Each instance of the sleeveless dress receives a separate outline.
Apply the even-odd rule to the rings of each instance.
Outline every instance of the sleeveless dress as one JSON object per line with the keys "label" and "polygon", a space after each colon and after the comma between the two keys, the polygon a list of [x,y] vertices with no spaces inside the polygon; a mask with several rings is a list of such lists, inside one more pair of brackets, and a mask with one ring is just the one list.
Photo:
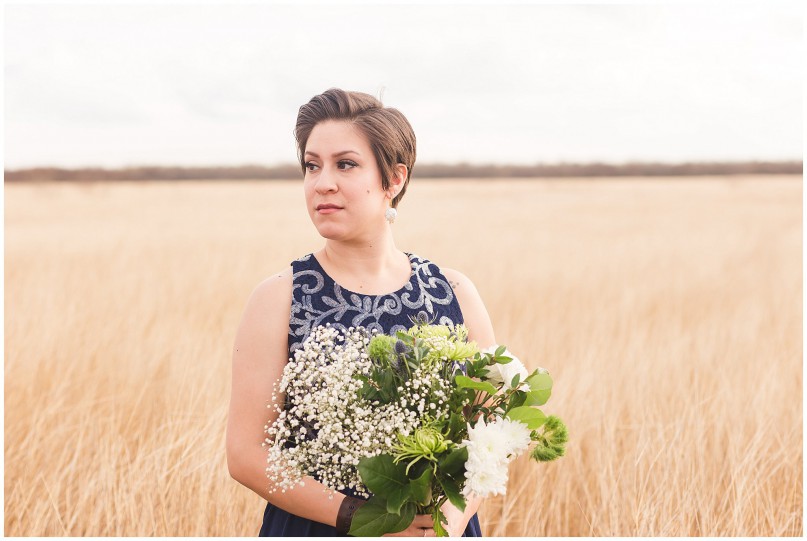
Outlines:
{"label": "sleeveless dress", "polygon": [[[292,262],[293,276],[293,290],[288,339],[290,359],[312,329],[327,323],[341,331],[359,326],[385,333],[391,333],[411,327],[413,318],[425,319],[436,324],[458,324],[464,321],[458,302],[448,281],[435,264],[408,252],[411,268],[411,274],[408,283],[396,292],[382,295],[369,295],[352,292],[340,286],[325,272],[314,255],[309,254]],[[318,536],[327,537],[340,536],[334,527],[292,514],[268,502],[259,535],[273,537],[297,536],[301,537]],[[478,516],[475,513],[464,531],[463,537],[482,537]],[[344,494],[357,497],[351,490],[342,490]]]}

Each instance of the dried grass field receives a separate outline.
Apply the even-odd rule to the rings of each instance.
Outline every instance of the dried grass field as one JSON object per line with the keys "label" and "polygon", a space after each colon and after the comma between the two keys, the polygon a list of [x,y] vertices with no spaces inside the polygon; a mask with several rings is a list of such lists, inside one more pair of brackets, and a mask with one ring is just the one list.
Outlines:
{"label": "dried grass field", "polygon": [[[413,180],[394,225],[398,247],[464,272],[475,282],[490,311],[498,338],[531,367],[546,366],[555,380],[553,396],[543,410],[563,418],[571,433],[566,457],[542,466],[520,459],[511,468],[508,495],[487,500],[479,511],[484,534],[492,536],[802,536],[802,177],[734,177],[704,178],[439,181]],[[300,182],[71,183],[5,184],[5,535],[254,536],[262,519],[263,501],[228,477],[224,447],[232,342],[246,299],[257,282],[321,245],[304,209]]]}

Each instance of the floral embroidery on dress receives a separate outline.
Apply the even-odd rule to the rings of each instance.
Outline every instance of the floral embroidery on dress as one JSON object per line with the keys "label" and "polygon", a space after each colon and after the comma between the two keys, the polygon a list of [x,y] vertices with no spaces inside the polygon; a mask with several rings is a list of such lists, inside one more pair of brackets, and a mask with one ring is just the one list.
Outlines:
{"label": "floral embroidery on dress", "polygon": [[407,253],[412,271],[409,282],[396,292],[379,295],[367,295],[352,292],[340,286],[327,274],[313,255],[309,254],[292,262],[293,274],[293,289],[289,330],[289,354],[300,347],[303,341],[313,328],[328,323],[344,332],[348,327],[362,326],[380,332],[392,333],[409,328],[414,317],[442,324],[456,324],[464,321],[453,290],[438,266],[426,259]]}

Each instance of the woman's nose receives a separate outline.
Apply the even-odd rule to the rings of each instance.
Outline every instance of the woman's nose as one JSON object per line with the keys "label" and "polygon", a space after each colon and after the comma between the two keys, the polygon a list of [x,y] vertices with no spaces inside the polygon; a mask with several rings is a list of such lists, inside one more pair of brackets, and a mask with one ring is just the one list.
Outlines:
{"label": "woman's nose", "polygon": [[333,192],[337,191],[337,185],[333,176],[333,173],[329,172],[326,168],[322,168],[317,176],[316,186],[315,188],[317,192],[322,193]]}

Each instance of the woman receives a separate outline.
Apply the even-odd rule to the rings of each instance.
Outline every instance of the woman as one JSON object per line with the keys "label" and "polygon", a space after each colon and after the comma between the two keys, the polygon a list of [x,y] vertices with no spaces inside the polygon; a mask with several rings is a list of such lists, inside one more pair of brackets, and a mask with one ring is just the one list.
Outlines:
{"label": "woman", "polygon": [[[227,431],[227,457],[230,476],[268,501],[260,536],[344,536],[353,512],[362,502],[347,491],[330,496],[313,477],[305,477],[305,484],[288,491],[269,493],[269,482],[265,475],[267,451],[262,446],[267,418],[271,424],[276,413],[266,405],[274,384],[280,377],[285,364],[312,328],[329,323],[339,329],[358,325],[388,333],[411,326],[411,317],[426,317],[439,323],[466,323],[470,338],[483,347],[496,344],[490,318],[474,285],[462,274],[396,249],[391,225],[409,181],[416,156],[415,134],[403,115],[367,94],[331,89],[300,107],[295,132],[304,179],[305,199],[310,218],[325,242],[323,249],[292,262],[291,266],[258,284],[248,300],[234,344],[232,393]],[[463,513],[449,503],[443,507],[450,536],[482,536],[476,514],[480,501],[471,499]],[[392,536],[435,536],[430,515],[418,515],[407,529]]]}

